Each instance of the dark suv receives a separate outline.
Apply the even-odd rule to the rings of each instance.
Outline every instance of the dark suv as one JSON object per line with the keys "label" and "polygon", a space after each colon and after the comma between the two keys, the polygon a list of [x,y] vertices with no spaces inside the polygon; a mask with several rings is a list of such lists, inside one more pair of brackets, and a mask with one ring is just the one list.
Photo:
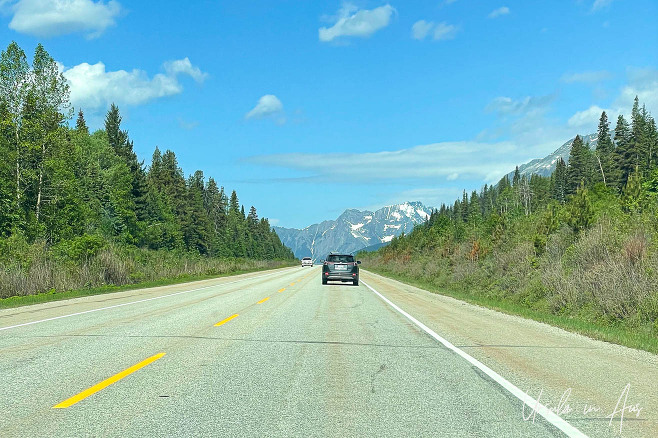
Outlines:
{"label": "dark suv", "polygon": [[325,285],[330,280],[336,280],[345,282],[352,281],[354,285],[358,285],[359,281],[359,265],[362,261],[356,261],[353,255],[349,254],[330,253],[327,257],[323,264],[322,273],[322,284]]}

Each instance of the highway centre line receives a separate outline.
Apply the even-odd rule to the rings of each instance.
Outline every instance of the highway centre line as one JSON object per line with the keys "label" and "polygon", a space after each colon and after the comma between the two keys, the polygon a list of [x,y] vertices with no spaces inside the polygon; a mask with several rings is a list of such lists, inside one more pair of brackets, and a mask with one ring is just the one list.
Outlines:
{"label": "highway centre line", "polygon": [[226,323],[239,316],[239,314],[235,314],[231,316],[230,316],[219,322],[214,325],[215,327],[220,326]]}
{"label": "highway centre line", "polygon": [[533,398],[529,396],[503,377],[480,362],[445,339],[403,310],[365,282],[361,281],[364,285],[378,296],[385,302],[433,338],[460,356],[486,374],[497,383],[528,406],[532,406],[534,410],[549,422],[570,437],[588,437],[586,435]]}
{"label": "highway centre line", "polygon": [[109,378],[100,382],[84,391],[52,407],[55,409],[60,409],[67,408],[79,402],[101,390],[113,384],[164,356],[166,353],[162,352],[148,358]]}
{"label": "highway centre line", "polygon": [[96,312],[130,305],[174,296],[198,291],[220,286],[228,285],[250,280],[266,277],[278,274],[278,272],[271,273],[259,276],[246,278],[225,283],[184,291],[169,294],[120,304],[69,314],[44,319],[5,327],[0,327],[0,331],[36,324],[54,320]]}
{"label": "highway centre line", "polygon": [[265,302],[271,298],[269,296],[257,302],[257,304],[261,304]]}

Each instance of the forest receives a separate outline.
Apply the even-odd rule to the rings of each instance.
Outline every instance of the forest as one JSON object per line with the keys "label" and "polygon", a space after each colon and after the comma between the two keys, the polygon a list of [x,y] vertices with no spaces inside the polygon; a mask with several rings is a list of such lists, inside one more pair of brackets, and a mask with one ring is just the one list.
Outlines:
{"label": "forest", "polygon": [[375,252],[361,254],[366,268],[439,292],[547,321],[563,321],[572,328],[583,322],[588,327],[619,327],[638,336],[635,340],[624,340],[610,332],[599,333],[603,338],[657,351],[658,319],[658,137],[655,120],[636,96],[629,121],[622,115],[618,116],[613,129],[606,113],[601,113],[596,143],[593,149],[578,136],[574,139],[568,162],[559,159],[551,176],[521,175],[517,166],[512,178],[503,177],[498,183],[464,195],[451,205],[443,205],[432,214],[428,221]]}
{"label": "forest", "polygon": [[134,283],[186,276],[219,274],[240,270],[279,266],[290,262],[295,256],[281,242],[266,218],[260,218],[254,205],[246,212],[235,191],[228,194],[216,180],[199,170],[186,178],[173,151],[156,148],[147,167],[137,156],[127,130],[122,127],[119,108],[112,103],[105,117],[103,129],[90,132],[81,109],[75,112],[69,101],[69,87],[56,62],[40,44],[36,47],[31,64],[20,47],[13,41],[0,55],[0,247],[0,297]]}

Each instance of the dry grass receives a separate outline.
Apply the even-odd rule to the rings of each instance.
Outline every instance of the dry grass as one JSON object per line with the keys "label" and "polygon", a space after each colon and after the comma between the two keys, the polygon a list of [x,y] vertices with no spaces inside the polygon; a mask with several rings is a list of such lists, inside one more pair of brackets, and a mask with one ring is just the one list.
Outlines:
{"label": "dry grass", "polygon": [[110,246],[101,250],[93,257],[78,262],[62,258],[56,258],[42,247],[37,251],[31,251],[30,256],[22,260],[14,260],[10,263],[0,263],[0,298],[30,295],[46,292],[58,292],[94,288],[109,285],[119,286],[165,279],[174,279],[186,276],[193,277],[198,276],[221,275],[242,270],[266,269],[281,266],[283,262],[273,261],[263,261],[244,259],[216,259],[186,254],[163,251],[131,250],[127,251],[116,247]]}

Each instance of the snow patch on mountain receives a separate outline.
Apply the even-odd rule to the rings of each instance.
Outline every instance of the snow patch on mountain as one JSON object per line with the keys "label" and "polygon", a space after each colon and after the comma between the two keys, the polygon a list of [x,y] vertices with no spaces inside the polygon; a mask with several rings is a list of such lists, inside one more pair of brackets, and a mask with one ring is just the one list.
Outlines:
{"label": "snow patch on mountain", "polygon": [[[559,148],[549,155],[540,159],[535,159],[519,166],[519,171],[522,176],[524,175],[529,176],[533,174],[544,176],[550,176],[555,169],[558,159],[562,158],[567,164],[572,146],[575,137],[574,137],[559,147]],[[591,149],[595,149],[597,142],[597,134],[591,134],[587,135],[580,135],[584,143],[589,145]],[[514,170],[507,175],[511,180],[514,174]]]}
{"label": "snow patch on mountain", "polygon": [[309,256],[316,260],[323,260],[329,252],[334,251],[352,253],[369,246],[374,242],[389,243],[394,237],[403,233],[408,234],[416,224],[426,222],[432,210],[419,202],[407,202],[400,204],[387,206],[375,211],[361,211],[354,209],[345,210],[336,220],[329,220],[300,229],[273,227],[284,244],[292,249],[296,256],[300,258]]}

